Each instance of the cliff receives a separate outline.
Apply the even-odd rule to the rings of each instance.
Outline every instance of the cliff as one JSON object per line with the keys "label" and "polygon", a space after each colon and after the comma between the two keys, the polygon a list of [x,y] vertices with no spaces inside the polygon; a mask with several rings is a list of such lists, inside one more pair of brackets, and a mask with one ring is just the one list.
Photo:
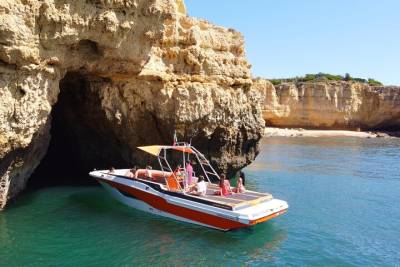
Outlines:
{"label": "cliff", "polygon": [[25,188],[28,179],[48,151],[49,162],[42,167],[55,165],[53,179],[68,169],[86,171],[94,167],[100,168],[112,165],[144,164],[146,157],[135,148],[139,145],[171,143],[173,132],[176,128],[179,139],[193,138],[192,142],[208,155],[220,170],[225,170],[231,173],[250,163],[256,156],[263,125],[259,92],[253,88],[248,64],[244,52],[242,35],[236,31],[215,26],[205,21],[187,17],[183,1],[167,0],[81,0],[74,1],[58,0],[5,0],[0,3],[0,208]]}
{"label": "cliff", "polygon": [[358,129],[371,130],[375,129],[388,130],[396,130],[400,129],[400,87],[390,86],[371,86],[367,84],[354,82],[336,81],[303,82],[297,83],[285,83],[275,86],[267,80],[257,79],[253,86],[263,94],[263,116],[267,126],[280,127],[296,127],[314,129]]}

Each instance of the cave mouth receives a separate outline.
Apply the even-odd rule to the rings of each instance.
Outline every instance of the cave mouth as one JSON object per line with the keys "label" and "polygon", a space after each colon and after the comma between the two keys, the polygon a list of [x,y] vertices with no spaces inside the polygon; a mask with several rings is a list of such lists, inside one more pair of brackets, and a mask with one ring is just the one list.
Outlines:
{"label": "cave mouth", "polygon": [[106,118],[101,106],[101,101],[98,91],[93,89],[96,84],[108,82],[98,77],[93,77],[76,72],[68,72],[60,82],[60,91],[57,102],[53,107],[51,114],[52,119],[50,132],[51,136],[51,140],[46,154],[28,181],[27,190],[51,186],[70,186],[93,185],[97,183],[87,173],[94,169],[106,169],[111,166],[118,167],[127,166],[127,161],[123,159],[121,153],[123,146],[116,138],[112,130],[112,126]]}

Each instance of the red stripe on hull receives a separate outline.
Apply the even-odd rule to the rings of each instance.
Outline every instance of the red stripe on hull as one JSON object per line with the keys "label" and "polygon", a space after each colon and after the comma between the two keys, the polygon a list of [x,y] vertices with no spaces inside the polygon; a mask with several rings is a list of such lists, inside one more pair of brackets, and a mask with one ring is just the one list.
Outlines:
{"label": "red stripe on hull", "polygon": [[209,225],[216,228],[223,229],[232,229],[246,227],[262,222],[275,217],[283,213],[283,212],[272,214],[268,216],[261,218],[257,220],[251,221],[249,225],[217,216],[194,210],[190,209],[180,206],[169,203],[163,198],[159,196],[149,193],[143,191],[126,185],[103,179],[99,178],[97,179],[105,182],[111,186],[115,188],[123,191],[129,194],[159,210],[184,218],[204,224]]}

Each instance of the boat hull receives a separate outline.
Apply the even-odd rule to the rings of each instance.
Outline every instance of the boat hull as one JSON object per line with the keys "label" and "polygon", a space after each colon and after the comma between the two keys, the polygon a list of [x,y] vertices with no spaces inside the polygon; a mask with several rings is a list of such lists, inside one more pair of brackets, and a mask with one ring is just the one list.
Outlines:
{"label": "boat hull", "polygon": [[162,193],[147,185],[139,181],[115,178],[110,178],[109,174],[102,177],[97,177],[93,175],[106,190],[109,191],[114,198],[126,205],[143,211],[181,221],[195,224],[225,231],[240,228],[247,227],[269,220],[286,212],[287,206],[277,211],[261,217],[249,219],[231,211],[222,210],[222,209],[192,202]]}
{"label": "boat hull", "polygon": [[196,224],[202,226],[208,227],[220,230],[228,230],[230,229],[225,229],[217,228],[211,225],[205,224],[192,220],[182,217],[157,209],[150,205],[145,202],[138,199],[127,197],[119,192],[119,191],[105,183],[100,183],[115,199],[124,204],[130,207],[146,212],[156,215],[161,216],[188,223]]}

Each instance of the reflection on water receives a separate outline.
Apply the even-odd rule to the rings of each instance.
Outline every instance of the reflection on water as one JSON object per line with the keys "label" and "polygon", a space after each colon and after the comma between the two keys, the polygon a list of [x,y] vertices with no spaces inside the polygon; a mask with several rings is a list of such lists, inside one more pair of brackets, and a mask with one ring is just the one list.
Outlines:
{"label": "reflection on water", "polygon": [[398,229],[400,218],[399,194],[400,190],[400,139],[315,138],[268,138],[263,140],[262,152],[254,163],[246,169],[246,188],[262,191],[271,192],[274,196],[288,201],[290,207],[287,214],[251,228],[228,232],[223,232],[148,214],[125,206],[117,202],[100,187],[67,187],[49,188],[23,195],[11,208],[0,214],[0,266],[7,266],[146,266],[150,265],[179,266],[269,266],[396,266],[400,260],[400,236]]}

